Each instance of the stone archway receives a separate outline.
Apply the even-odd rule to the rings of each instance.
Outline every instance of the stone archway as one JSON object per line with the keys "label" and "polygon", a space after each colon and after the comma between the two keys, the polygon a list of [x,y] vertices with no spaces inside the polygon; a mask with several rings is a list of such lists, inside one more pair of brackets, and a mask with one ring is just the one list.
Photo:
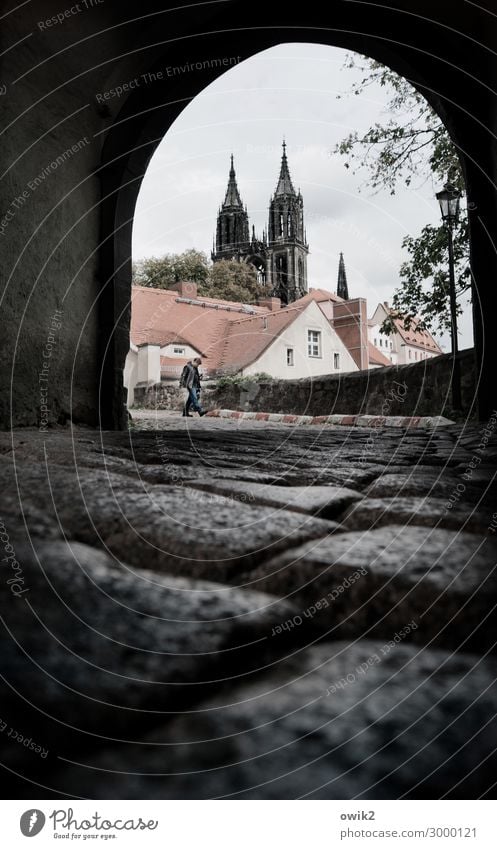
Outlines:
{"label": "stone archway", "polygon": [[[313,0],[295,13],[282,3],[209,2],[198,5],[193,18],[189,7],[170,9],[158,0],[151,0],[142,16],[130,0],[99,6],[99,12],[47,28],[44,22],[57,12],[54,0],[40,0],[35,10],[25,6],[17,15],[7,13],[1,38],[5,48],[3,77],[7,82],[4,104],[4,149],[9,161],[4,208],[9,209],[34,173],[43,173],[62,154],[65,166],[57,171],[61,198],[54,204],[53,192],[37,189],[35,205],[29,189],[26,203],[14,211],[15,225],[8,221],[10,243],[6,265],[5,336],[7,370],[0,387],[0,419],[4,425],[39,423],[38,374],[40,355],[33,359],[32,337],[63,303],[66,318],[57,373],[51,384],[51,403],[61,421],[71,419],[113,428],[126,426],[122,375],[128,343],[132,220],[140,183],[155,148],[186,104],[233,63],[285,41],[327,44],[366,54],[384,63],[414,83],[441,116],[459,150],[464,168],[471,212],[471,252],[474,281],[474,333],[479,376],[479,415],[485,419],[496,405],[493,323],[497,310],[495,231],[497,217],[496,89],[497,75],[492,49],[496,41],[496,18],[485,14],[484,5],[465,4],[445,9],[423,0],[402,0],[395,9],[366,0],[360,3],[339,0],[327,9]],[[38,36],[15,50],[6,51],[32,30]],[[82,148],[76,157],[66,153],[76,143]]]}

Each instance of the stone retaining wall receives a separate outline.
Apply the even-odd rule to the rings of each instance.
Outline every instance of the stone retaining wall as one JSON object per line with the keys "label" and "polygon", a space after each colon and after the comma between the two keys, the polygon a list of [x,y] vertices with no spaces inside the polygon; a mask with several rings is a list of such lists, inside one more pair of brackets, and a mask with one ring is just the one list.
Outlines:
{"label": "stone retaining wall", "polygon": [[[315,379],[283,380],[221,387],[204,400],[207,406],[235,410],[318,416],[333,414],[399,416],[427,416],[442,415],[450,419],[461,418],[452,409],[450,397],[450,383],[452,368],[452,358],[449,353],[433,359],[411,365],[393,366],[341,375],[330,375]],[[459,353],[462,377],[462,392],[464,415],[475,414],[475,365],[473,348]]]}
{"label": "stone retaining wall", "polygon": [[[149,387],[135,387],[134,394],[134,404],[132,409],[136,408],[168,410],[181,410],[185,402],[187,395],[186,390],[179,387],[178,384],[162,383],[160,384],[155,384]],[[201,403],[210,409],[214,405],[212,400],[213,390],[202,385],[201,398]]]}

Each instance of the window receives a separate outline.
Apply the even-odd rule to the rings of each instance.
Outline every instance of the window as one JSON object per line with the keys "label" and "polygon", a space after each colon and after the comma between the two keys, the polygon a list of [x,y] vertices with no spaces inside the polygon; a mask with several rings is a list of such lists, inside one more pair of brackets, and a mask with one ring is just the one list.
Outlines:
{"label": "window", "polygon": [[409,359],[413,358],[412,357],[412,351],[413,350],[409,349]]}
{"label": "window", "polygon": [[378,346],[377,338],[375,338],[374,341],[375,348],[376,347]]}
{"label": "window", "polygon": [[308,330],[308,357],[321,357],[321,332],[314,330]]}
{"label": "window", "polygon": [[173,349],[173,353],[177,355],[185,355],[185,348],[175,347]]}
{"label": "window", "polygon": [[415,360],[419,359],[418,358],[418,355],[416,350],[415,352]]}
{"label": "window", "polygon": [[390,341],[390,348],[392,351],[393,347],[393,343],[394,342]]}
{"label": "window", "polygon": [[379,343],[380,347],[383,347],[383,341],[380,337],[380,339]]}
{"label": "window", "polygon": [[334,369],[337,370],[340,368],[340,357],[339,353],[334,353]]}
{"label": "window", "polygon": [[287,348],[286,350],[287,366],[294,366],[294,349],[292,348]]}

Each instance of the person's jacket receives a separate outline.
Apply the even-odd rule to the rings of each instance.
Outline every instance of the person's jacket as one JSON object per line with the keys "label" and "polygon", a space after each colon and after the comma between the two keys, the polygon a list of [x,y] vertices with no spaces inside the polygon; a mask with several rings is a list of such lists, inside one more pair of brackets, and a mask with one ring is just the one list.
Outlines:
{"label": "person's jacket", "polygon": [[187,389],[196,388],[196,389],[200,387],[200,375],[198,369],[198,367],[192,364],[188,363],[188,373],[185,381],[185,385]]}

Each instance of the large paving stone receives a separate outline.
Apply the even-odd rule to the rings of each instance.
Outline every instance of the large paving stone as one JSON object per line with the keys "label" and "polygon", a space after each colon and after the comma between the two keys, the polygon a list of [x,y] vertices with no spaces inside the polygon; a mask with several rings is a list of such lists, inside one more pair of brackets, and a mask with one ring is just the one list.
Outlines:
{"label": "large paving stone", "polygon": [[183,715],[168,726],[143,736],[140,745],[110,748],[103,754],[83,758],[84,767],[68,767],[55,776],[52,784],[92,798],[202,799],[209,798],[264,799],[314,799],[477,798],[486,793],[495,781],[496,699],[495,666],[470,655],[416,649],[403,644],[364,643],[326,643],[306,651],[249,684],[245,684],[203,704],[200,712]]}
{"label": "large paving stone", "polygon": [[[0,664],[3,685],[1,719],[43,743],[55,756],[80,751],[110,739],[134,739],[141,729],[166,720],[175,711],[206,697],[208,693],[264,666],[281,648],[267,637],[274,623],[294,612],[292,607],[264,594],[241,591],[216,584],[166,576],[120,564],[96,549],[77,543],[35,541],[35,553],[29,544],[12,540],[19,585],[4,586],[0,599],[4,635]],[[39,759],[32,763],[23,748],[0,733],[0,740],[7,762],[18,761],[35,770],[43,766]]]}
{"label": "large paving stone", "polygon": [[[391,631],[403,627],[406,622],[415,619],[418,627],[408,638],[423,644],[433,640],[435,644],[478,651],[494,645],[493,609],[497,602],[497,539],[490,537],[483,539],[476,535],[445,530],[391,525],[372,531],[335,534],[326,540],[313,542],[285,552],[246,575],[246,586],[286,598],[298,605],[303,623],[319,626],[334,637],[345,635],[387,637]],[[295,630],[287,622],[277,633]]]}
{"label": "large paving stone", "polygon": [[197,482],[197,489],[213,492],[231,497],[232,496],[245,503],[272,506],[278,508],[316,515],[326,518],[338,518],[346,507],[362,498],[361,494],[343,487],[327,486],[315,486],[301,487],[266,485],[258,483],[249,483],[226,479],[216,482]]}
{"label": "large paving stone", "polygon": [[476,509],[466,502],[460,501],[458,491],[454,488],[447,499],[423,497],[368,498],[350,507],[342,517],[342,525],[349,530],[363,529],[367,530],[394,523],[403,523],[407,526],[417,525],[431,527],[438,527],[477,533],[484,536],[488,533],[488,527],[491,520],[492,512],[489,508]]}
{"label": "large paving stone", "polygon": [[421,496],[430,495],[434,497],[449,497],[460,482],[460,477],[453,472],[443,473],[438,466],[436,469],[425,465],[416,467],[409,471],[395,472],[391,470],[375,479],[373,483],[367,488],[367,495],[372,498],[394,497],[398,495],[407,496]]}
{"label": "large paving stone", "polygon": [[338,526],[334,523],[295,512],[243,504],[239,500],[201,492],[184,486],[150,486],[139,479],[86,469],[74,471],[56,466],[40,467],[18,462],[14,481],[11,470],[0,464],[0,478],[3,482],[2,505],[4,520],[10,527],[22,527],[25,521],[31,533],[49,538],[65,537],[101,547],[132,564],[178,574],[223,581],[241,569],[247,569],[287,547],[328,533]]}
{"label": "large paving stone", "polygon": [[327,459],[323,465],[297,470],[288,470],[282,474],[282,483],[289,486],[307,486],[322,485],[341,486],[362,492],[368,485],[383,473],[384,466],[372,464],[357,466],[351,464],[344,466],[328,465]]}

